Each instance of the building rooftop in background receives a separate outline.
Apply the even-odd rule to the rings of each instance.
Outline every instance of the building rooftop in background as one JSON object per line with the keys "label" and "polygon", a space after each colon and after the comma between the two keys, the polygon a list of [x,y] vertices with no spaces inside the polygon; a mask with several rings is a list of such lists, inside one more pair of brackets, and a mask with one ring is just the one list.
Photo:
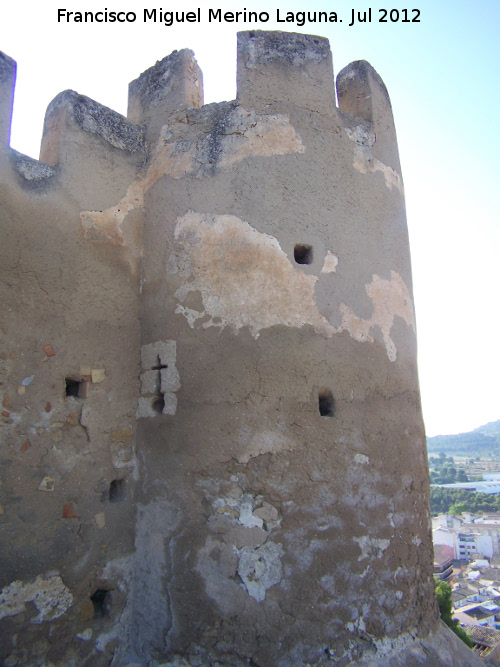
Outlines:
{"label": "building rooftop in background", "polygon": [[[500,647],[500,630],[481,626],[469,626],[467,629],[467,633],[475,644],[474,651],[483,658],[487,656],[491,659],[494,651],[496,655],[500,652],[497,647]],[[497,656],[494,664],[499,660]]]}
{"label": "building rooftop in background", "polygon": [[447,545],[436,545],[434,548],[434,576],[438,579],[445,580],[452,574],[453,570],[454,548]]}

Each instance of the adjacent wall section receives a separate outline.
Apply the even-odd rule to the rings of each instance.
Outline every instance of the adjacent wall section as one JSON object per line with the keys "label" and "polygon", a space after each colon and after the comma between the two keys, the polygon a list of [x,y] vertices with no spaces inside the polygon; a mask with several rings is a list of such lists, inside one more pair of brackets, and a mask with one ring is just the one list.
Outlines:
{"label": "adjacent wall section", "polygon": [[[136,450],[136,420],[140,363],[139,288],[142,209],[138,208],[104,228],[89,224],[85,211],[104,210],[124,196],[144,157],[143,130],[111,110],[69,90],[56,98],[47,113],[43,142],[44,162],[33,160],[9,148],[6,140],[0,151],[0,543],[0,663],[7,665],[82,665],[89,654],[98,655],[90,661],[97,666],[102,658],[95,648],[95,640],[124,605],[127,593],[103,573],[110,560],[128,556],[134,548],[135,525],[134,488],[139,478]],[[10,107],[3,105],[0,110],[3,139],[9,138]],[[0,57],[2,86],[14,69],[10,60]],[[2,101],[10,96],[3,90]]]}

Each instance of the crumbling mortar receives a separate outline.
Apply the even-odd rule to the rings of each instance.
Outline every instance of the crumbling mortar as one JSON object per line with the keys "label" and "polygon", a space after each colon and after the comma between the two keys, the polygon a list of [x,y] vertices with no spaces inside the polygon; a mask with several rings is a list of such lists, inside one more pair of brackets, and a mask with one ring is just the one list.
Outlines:
{"label": "crumbling mortar", "polygon": [[327,39],[309,35],[294,33],[255,31],[241,34],[247,38],[245,42],[241,41],[245,48],[243,52],[245,60],[245,66],[249,69],[255,69],[257,65],[280,64],[284,61],[288,65],[299,67],[306,65],[309,61],[318,64],[330,55],[329,43]]}
{"label": "crumbling mortar", "polygon": [[84,431],[88,442],[91,442],[91,439],[89,429],[82,421],[82,415],[83,409],[80,413],[79,422],[80,425]]}
{"label": "crumbling mortar", "polygon": [[99,135],[115,147],[132,153],[143,151],[144,147],[143,129],[138,126],[116,112],[82,95],[75,94],[73,105],[73,116],[75,121],[82,129]]}
{"label": "crumbling mortar", "polygon": [[58,167],[52,167],[40,161],[23,154],[9,147],[9,156],[11,164],[18,175],[21,186],[27,189],[44,194],[48,188],[58,183],[58,178],[60,171]]}
{"label": "crumbling mortar", "polygon": [[215,117],[213,127],[208,137],[209,144],[208,153],[208,159],[212,166],[213,173],[215,174],[216,164],[223,151],[222,142],[222,137],[227,135],[232,123],[231,114],[239,104],[235,101],[223,106],[220,114]]}
{"label": "crumbling mortar", "polygon": [[13,74],[15,78],[16,66],[15,61],[4,53],[0,51],[0,82],[2,83],[11,81]]}
{"label": "crumbling mortar", "polygon": [[150,104],[158,97],[164,97],[172,87],[176,71],[181,65],[181,61],[183,56],[186,51],[194,58],[193,51],[185,49],[181,51],[175,50],[170,54],[161,60],[157,62],[139,77],[130,84],[129,90],[140,99]]}

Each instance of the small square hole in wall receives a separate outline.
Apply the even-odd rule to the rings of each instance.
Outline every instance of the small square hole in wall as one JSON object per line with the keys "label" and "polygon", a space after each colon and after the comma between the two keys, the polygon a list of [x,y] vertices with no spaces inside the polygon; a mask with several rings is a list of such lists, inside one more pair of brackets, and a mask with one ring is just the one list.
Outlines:
{"label": "small square hole in wall", "polygon": [[104,589],[97,589],[90,597],[94,610],[94,618],[100,618],[108,616],[110,611],[111,603],[111,594],[110,590]]}
{"label": "small square hole in wall", "polygon": [[160,395],[156,397],[155,397],[151,404],[152,409],[159,414],[162,414],[163,410],[165,406],[165,400],[163,396],[164,395]]}
{"label": "small square hole in wall", "polygon": [[318,402],[319,412],[321,416],[333,417],[335,412],[335,403],[332,392],[328,389],[324,388],[320,388],[318,392]]}
{"label": "small square hole in wall", "polygon": [[305,244],[295,244],[294,249],[294,258],[297,264],[311,264],[313,260],[313,250],[312,246]]}
{"label": "small square hole in wall", "polygon": [[118,503],[126,501],[126,482],[123,478],[111,481],[109,489],[109,503]]}
{"label": "small square hole in wall", "polygon": [[72,378],[65,378],[65,397],[87,398],[89,394],[90,383],[86,381],[82,381],[76,380]]}

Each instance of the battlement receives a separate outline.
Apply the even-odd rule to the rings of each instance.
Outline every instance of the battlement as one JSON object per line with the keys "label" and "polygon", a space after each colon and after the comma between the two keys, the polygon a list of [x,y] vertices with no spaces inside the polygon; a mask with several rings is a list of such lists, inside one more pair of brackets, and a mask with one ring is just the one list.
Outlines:
{"label": "battlement", "polygon": [[113,147],[131,154],[144,151],[144,140],[143,131],[141,127],[131,122],[116,112],[74,91],[68,90],[59,94],[50,104],[46,111],[40,157],[42,161],[50,165],[64,164],[67,154],[63,149],[66,134],[77,128],[81,131],[96,135]]}
{"label": "battlement", "polygon": [[371,123],[376,136],[377,150],[377,158],[383,163],[389,165],[400,174],[400,168],[396,137],[396,133],[389,94],[383,81],[379,75],[367,61],[354,61],[347,66],[339,73],[336,83],[339,107],[349,114],[363,119]]}
{"label": "battlement", "polygon": [[161,127],[172,113],[180,107],[200,108],[203,104],[203,76],[191,50],[185,49],[179,51],[175,51],[154,65],[129,84],[128,118],[135,123],[146,127],[146,138],[149,143],[154,144],[158,138]]}
{"label": "battlement", "polygon": [[[128,119],[73,90],[62,92],[52,101],[47,109],[39,159],[50,166],[63,166],[79,159],[77,146],[72,133],[81,132],[99,137],[108,147],[137,155],[146,150],[150,157],[163,127],[179,108],[201,108],[203,104],[203,76],[191,50],[185,49],[172,53],[147,70],[129,85]],[[291,105],[328,115],[336,112],[335,80],[329,43],[326,38],[295,33],[247,31],[238,33],[237,50],[237,104],[260,113],[270,113]],[[358,61],[345,67],[337,78],[336,86],[341,114],[338,122],[352,128],[358,123],[368,124],[376,136],[370,149],[374,157],[399,172],[396,138],[390,100],[383,81],[368,62]],[[16,66],[15,62],[4,54],[0,54],[0,85],[2,89],[0,112],[0,144],[9,145]]]}
{"label": "battlement", "polygon": [[324,38],[294,33],[252,31],[238,32],[237,49],[237,99],[244,106],[248,106],[260,111],[267,110],[284,101],[325,113],[335,106],[335,94],[332,58],[328,40]]}

